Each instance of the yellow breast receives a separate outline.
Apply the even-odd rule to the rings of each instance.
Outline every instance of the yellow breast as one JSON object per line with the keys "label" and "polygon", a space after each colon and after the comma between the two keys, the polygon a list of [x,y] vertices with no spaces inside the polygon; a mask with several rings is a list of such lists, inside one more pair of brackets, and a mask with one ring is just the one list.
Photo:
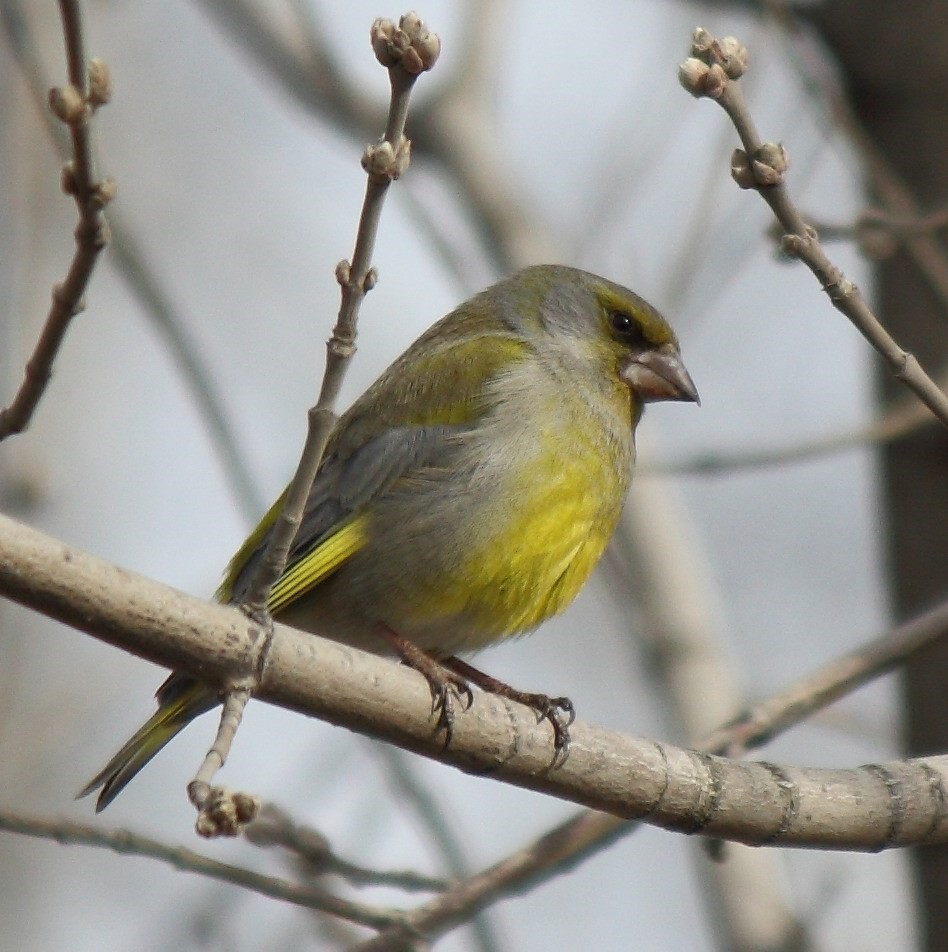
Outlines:
{"label": "yellow breast", "polygon": [[423,601],[421,628],[436,615],[457,627],[458,650],[474,650],[496,640],[531,630],[570,603],[593,571],[616,527],[630,478],[633,452],[631,413],[626,390],[616,392],[615,404],[591,411],[587,400],[565,403],[560,390],[541,387],[532,379],[529,400],[516,400],[517,414],[496,418],[494,425],[532,436],[516,440],[496,440],[496,433],[485,438],[514,449],[503,459],[490,459],[473,493],[482,495],[476,507],[478,525],[470,527],[465,552]]}

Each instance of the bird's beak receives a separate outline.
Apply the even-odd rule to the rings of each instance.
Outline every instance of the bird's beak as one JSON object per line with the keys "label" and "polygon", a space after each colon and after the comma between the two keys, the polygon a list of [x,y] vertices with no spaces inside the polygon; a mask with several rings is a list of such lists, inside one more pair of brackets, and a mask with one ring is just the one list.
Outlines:
{"label": "bird's beak", "polygon": [[674,345],[669,343],[655,349],[645,350],[631,356],[620,369],[619,377],[645,402],[666,401],[690,401],[701,405],[697,390]]}

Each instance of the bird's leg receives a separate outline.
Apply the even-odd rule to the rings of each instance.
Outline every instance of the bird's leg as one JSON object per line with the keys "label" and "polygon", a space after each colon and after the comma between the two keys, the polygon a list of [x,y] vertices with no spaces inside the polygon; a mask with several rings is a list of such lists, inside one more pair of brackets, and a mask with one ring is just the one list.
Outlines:
{"label": "bird's leg", "polygon": [[562,765],[568,757],[570,745],[569,727],[575,721],[575,709],[570,699],[566,697],[558,697],[552,698],[547,695],[520,691],[488,675],[455,656],[440,660],[440,665],[483,690],[528,706],[535,711],[538,723],[545,719],[549,721],[554,733],[554,755],[552,764],[554,768]]}
{"label": "bird's leg", "polygon": [[466,711],[473,703],[473,694],[469,685],[463,676],[455,672],[437,660],[413,642],[385,626],[381,626],[380,631],[403,663],[422,674],[428,682],[432,697],[432,713],[438,713],[437,727],[445,731],[445,749],[449,745],[453,734],[454,708],[455,699],[459,700]]}

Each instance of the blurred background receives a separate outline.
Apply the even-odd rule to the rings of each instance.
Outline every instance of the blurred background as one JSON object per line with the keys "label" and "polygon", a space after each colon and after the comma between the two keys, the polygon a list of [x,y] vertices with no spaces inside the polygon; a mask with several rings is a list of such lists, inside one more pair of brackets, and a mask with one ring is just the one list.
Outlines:
{"label": "blurred background", "polygon": [[[530,261],[557,259],[630,285],[673,321],[703,406],[655,405],[640,430],[640,468],[619,543],[573,607],[534,636],[478,655],[478,665],[518,687],[571,696],[582,719],[638,735],[683,743],[890,625],[882,471],[871,447],[860,444],[790,462],[744,467],[740,455],[856,433],[879,414],[872,353],[803,268],[775,255],[766,204],[732,185],[727,164],[737,138],[721,110],[682,91],[675,76],[696,25],[742,38],[751,51],[745,91],[764,139],[784,141],[791,155],[790,190],[802,209],[820,223],[849,226],[866,207],[866,154],[841,119],[832,27],[851,4],[804,5],[798,20],[781,4],[706,4],[651,0],[438,2],[417,11],[444,40],[440,63],[418,81],[408,128],[416,158],[386,204],[375,259],[381,279],[362,307],[359,349],[343,394],[348,403],[422,330],[476,290]],[[32,427],[0,448],[0,508],[77,546],[196,595],[211,596],[229,557],[293,471],[322,375],[325,342],[339,305],[333,267],[350,254],[366,179],[358,163],[364,144],[382,133],[388,83],[367,42],[372,19],[404,12],[364,1],[88,0],[87,49],[110,64],[116,94],[94,123],[102,170],[119,183],[111,214],[117,242],[102,258]],[[701,843],[646,827],[441,941],[438,949],[912,950],[924,941],[907,856],[730,849],[714,864]],[[291,872],[279,856],[240,842],[199,843],[184,790],[214,733],[208,716],[175,741],[100,818],[75,793],[149,713],[164,671],[6,603],[0,605],[0,809],[127,828],[279,875]],[[570,805],[396,753],[343,730],[252,702],[221,780],[273,801],[324,833],[341,856],[377,868],[411,868],[438,876],[485,867],[576,811]],[[137,858],[0,834],[0,950],[342,949],[364,933],[262,897]],[[51,84],[65,81],[58,5],[2,1],[0,139],[0,403],[11,398],[72,251],[74,204],[59,191],[59,159],[25,75],[37,67]],[[770,744],[763,755],[776,762],[846,767],[898,756],[902,703],[890,678],[871,685]],[[830,246],[835,263],[872,294],[871,267],[849,241]],[[180,351],[219,404],[232,442],[210,425]],[[698,637],[699,678],[675,674],[675,635]],[[418,898],[378,888],[358,893],[371,901],[413,904]],[[144,286],[160,293],[179,332],[147,304]],[[688,463],[712,457],[722,465],[697,473]],[[433,803],[449,833],[431,823]]]}

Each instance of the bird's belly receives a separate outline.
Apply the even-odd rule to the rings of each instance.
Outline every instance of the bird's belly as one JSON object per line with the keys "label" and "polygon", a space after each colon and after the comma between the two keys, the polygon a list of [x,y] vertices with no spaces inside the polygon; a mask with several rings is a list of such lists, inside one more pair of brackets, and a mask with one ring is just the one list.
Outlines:
{"label": "bird's belly", "polygon": [[[561,463],[542,479],[505,476],[476,498],[454,498],[444,507],[443,522],[462,526],[452,539],[433,531],[430,544],[404,563],[405,579],[389,587],[388,624],[426,649],[442,654],[473,651],[500,639],[526,632],[568,606],[592,572],[611,536],[620,512],[626,484],[612,471],[605,480],[602,463],[565,465]],[[458,519],[459,507],[474,514],[468,519]],[[413,548],[409,539],[400,547],[405,553]]]}
{"label": "bird's belly", "polygon": [[491,467],[475,466],[464,477],[453,467],[450,480],[437,471],[413,474],[378,500],[367,520],[368,543],[322,583],[281,614],[280,620],[367,650],[386,653],[389,645],[379,632],[385,626],[439,656],[475,651],[497,640],[527,632],[568,605],[592,572],[615,528],[627,487],[631,461],[571,446],[572,453],[536,452],[528,461],[503,459]]}

